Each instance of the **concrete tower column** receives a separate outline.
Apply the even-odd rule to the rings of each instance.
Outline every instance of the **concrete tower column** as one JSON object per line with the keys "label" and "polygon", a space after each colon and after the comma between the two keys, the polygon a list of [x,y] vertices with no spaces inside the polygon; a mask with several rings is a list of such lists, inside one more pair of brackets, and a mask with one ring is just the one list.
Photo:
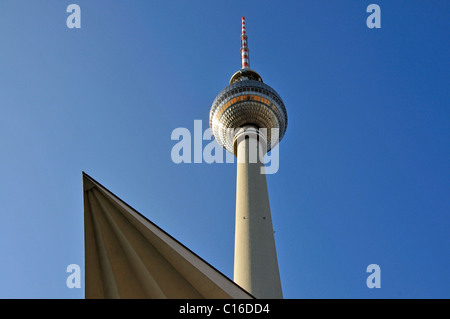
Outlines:
{"label": "concrete tower column", "polygon": [[234,275],[234,281],[257,298],[266,298],[270,299],[283,298],[277,258],[271,215],[268,192],[263,160],[266,149],[266,137],[255,126],[245,126],[239,130],[235,137],[235,154],[237,158],[237,182],[236,205],[235,248]]}

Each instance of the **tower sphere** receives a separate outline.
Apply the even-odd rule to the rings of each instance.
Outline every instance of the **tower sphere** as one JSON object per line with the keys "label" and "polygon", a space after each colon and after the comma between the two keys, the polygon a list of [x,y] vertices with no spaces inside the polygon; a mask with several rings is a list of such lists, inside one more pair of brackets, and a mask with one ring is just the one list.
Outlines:
{"label": "tower sphere", "polygon": [[238,129],[246,125],[254,126],[267,135],[264,137],[267,141],[267,152],[271,150],[283,137],[286,131],[288,119],[285,107],[281,98],[275,90],[268,85],[264,83],[260,75],[249,68],[249,62],[247,42],[247,36],[245,30],[245,20],[243,17],[243,23],[241,39],[242,43],[241,50],[242,64],[242,68],[231,77],[229,85],[222,90],[213,101],[209,117],[209,122],[211,130],[217,142],[229,152],[234,153],[234,136]]}

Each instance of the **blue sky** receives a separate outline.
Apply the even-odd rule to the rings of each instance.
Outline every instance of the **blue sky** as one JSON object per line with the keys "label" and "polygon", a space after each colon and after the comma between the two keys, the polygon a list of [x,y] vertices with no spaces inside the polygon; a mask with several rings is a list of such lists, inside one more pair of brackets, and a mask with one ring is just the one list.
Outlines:
{"label": "blue sky", "polygon": [[[121,1],[1,0],[0,5],[0,259],[0,298],[84,298],[84,289],[68,289],[66,266],[79,263],[84,274],[84,237],[81,175],[84,171],[226,275],[233,277],[235,186],[235,164],[173,164],[171,132],[181,126],[193,131],[195,119],[203,121],[203,129],[207,129],[210,104],[240,66],[240,17],[246,16],[251,65],[283,98],[289,117],[287,132],[280,146],[280,170],[267,177],[284,298],[450,298],[449,254],[450,66],[450,3],[446,1],[244,1]],[[68,29],[66,7],[73,2],[81,6],[81,29]],[[381,7],[381,29],[368,29],[366,7],[373,2]],[[366,267],[375,263],[381,267],[381,289],[368,289]]]}

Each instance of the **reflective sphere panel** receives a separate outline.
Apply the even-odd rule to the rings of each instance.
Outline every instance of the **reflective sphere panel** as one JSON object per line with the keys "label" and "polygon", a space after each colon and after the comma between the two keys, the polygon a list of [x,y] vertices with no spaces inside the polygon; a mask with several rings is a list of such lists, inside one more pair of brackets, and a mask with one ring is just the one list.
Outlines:
{"label": "reflective sphere panel", "polygon": [[[231,84],[221,91],[213,102],[210,112],[209,120],[211,129],[216,141],[228,151],[233,153],[234,148],[233,144],[234,134],[233,130],[246,125],[253,125],[261,129],[267,129],[267,151],[274,147],[283,138],[287,125],[287,113],[283,101],[274,89],[262,82],[253,80],[243,80]],[[270,129],[278,129],[278,131]]]}

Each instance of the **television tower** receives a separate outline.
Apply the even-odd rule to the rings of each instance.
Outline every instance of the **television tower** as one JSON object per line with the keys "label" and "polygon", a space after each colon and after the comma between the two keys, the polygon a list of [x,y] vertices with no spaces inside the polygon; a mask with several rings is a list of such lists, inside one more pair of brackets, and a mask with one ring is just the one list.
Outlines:
{"label": "television tower", "polygon": [[249,53],[245,21],[245,17],[242,17],[241,52],[241,69],[234,73],[230,80],[229,85],[220,92],[215,99],[210,110],[209,124],[217,143],[236,156],[237,160],[236,217],[235,234],[234,281],[257,298],[283,298],[278,265],[267,185],[264,169],[264,155],[272,149],[284,136],[287,125],[287,114],[283,101],[276,91],[264,83],[260,75],[250,68]]}

